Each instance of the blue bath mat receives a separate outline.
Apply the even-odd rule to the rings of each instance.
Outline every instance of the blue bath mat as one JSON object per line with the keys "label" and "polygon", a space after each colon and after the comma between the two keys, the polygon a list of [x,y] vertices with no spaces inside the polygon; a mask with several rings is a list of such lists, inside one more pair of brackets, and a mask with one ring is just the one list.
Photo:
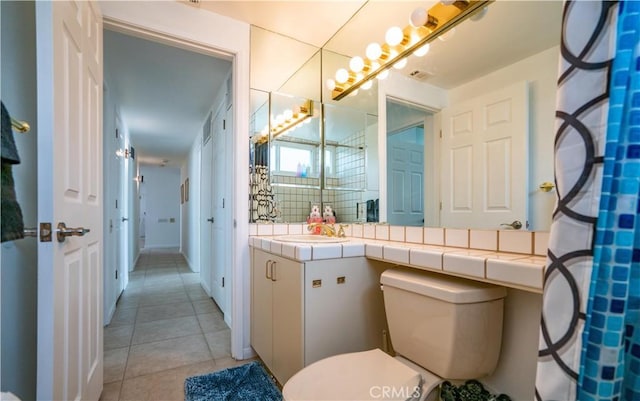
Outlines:
{"label": "blue bath mat", "polygon": [[259,362],[254,361],[247,364],[204,375],[190,377],[185,380],[185,401],[246,401],[250,400],[275,401],[282,401],[282,395],[270,377]]}

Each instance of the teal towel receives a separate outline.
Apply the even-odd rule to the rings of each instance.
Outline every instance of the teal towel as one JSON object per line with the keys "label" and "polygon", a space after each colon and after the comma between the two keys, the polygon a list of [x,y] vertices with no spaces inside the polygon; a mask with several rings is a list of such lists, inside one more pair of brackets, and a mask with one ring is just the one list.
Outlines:
{"label": "teal towel", "polygon": [[24,227],[22,211],[17,201],[12,170],[12,165],[20,163],[19,157],[13,136],[10,116],[3,103],[1,105],[1,172],[0,176],[1,186],[0,190],[1,210],[0,224],[1,228],[1,242],[9,241],[24,238]]}

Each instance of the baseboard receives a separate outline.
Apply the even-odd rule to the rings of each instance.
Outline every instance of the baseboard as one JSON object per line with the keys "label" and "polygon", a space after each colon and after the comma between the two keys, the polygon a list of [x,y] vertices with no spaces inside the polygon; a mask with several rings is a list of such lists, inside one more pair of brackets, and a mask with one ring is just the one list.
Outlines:
{"label": "baseboard", "polygon": [[241,360],[248,359],[258,356],[257,355],[253,349],[252,347],[247,347],[243,349],[243,354]]}
{"label": "baseboard", "polygon": [[103,325],[106,326],[110,323],[116,310],[117,302],[116,300],[111,306],[105,317],[103,317]]}

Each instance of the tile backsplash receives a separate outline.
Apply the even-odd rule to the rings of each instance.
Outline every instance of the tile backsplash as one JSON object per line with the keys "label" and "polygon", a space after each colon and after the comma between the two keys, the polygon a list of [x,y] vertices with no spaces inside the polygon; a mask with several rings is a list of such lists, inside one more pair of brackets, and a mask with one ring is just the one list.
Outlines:
{"label": "tile backsplash", "polygon": [[[453,247],[520,254],[546,256],[549,237],[549,232],[538,232],[507,230],[447,229],[443,228],[392,226],[381,224],[358,224],[346,225],[345,232],[347,237],[393,241],[393,242]],[[264,236],[307,233],[306,224],[255,224],[251,223],[249,231],[250,236]]]}

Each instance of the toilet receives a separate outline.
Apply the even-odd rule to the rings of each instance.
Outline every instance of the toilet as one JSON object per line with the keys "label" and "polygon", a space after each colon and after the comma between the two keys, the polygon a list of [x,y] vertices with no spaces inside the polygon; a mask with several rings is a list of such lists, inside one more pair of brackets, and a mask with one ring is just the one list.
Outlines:
{"label": "toilet", "polygon": [[283,399],[289,401],[318,400],[428,400],[435,395],[434,389],[445,380],[464,380],[481,378],[492,373],[498,362],[502,337],[503,299],[506,295],[505,288],[489,284],[414,269],[394,268],[385,271],[381,276],[381,281],[390,337],[396,358],[379,349],[336,355],[313,363],[298,372],[286,382],[283,388]]}

